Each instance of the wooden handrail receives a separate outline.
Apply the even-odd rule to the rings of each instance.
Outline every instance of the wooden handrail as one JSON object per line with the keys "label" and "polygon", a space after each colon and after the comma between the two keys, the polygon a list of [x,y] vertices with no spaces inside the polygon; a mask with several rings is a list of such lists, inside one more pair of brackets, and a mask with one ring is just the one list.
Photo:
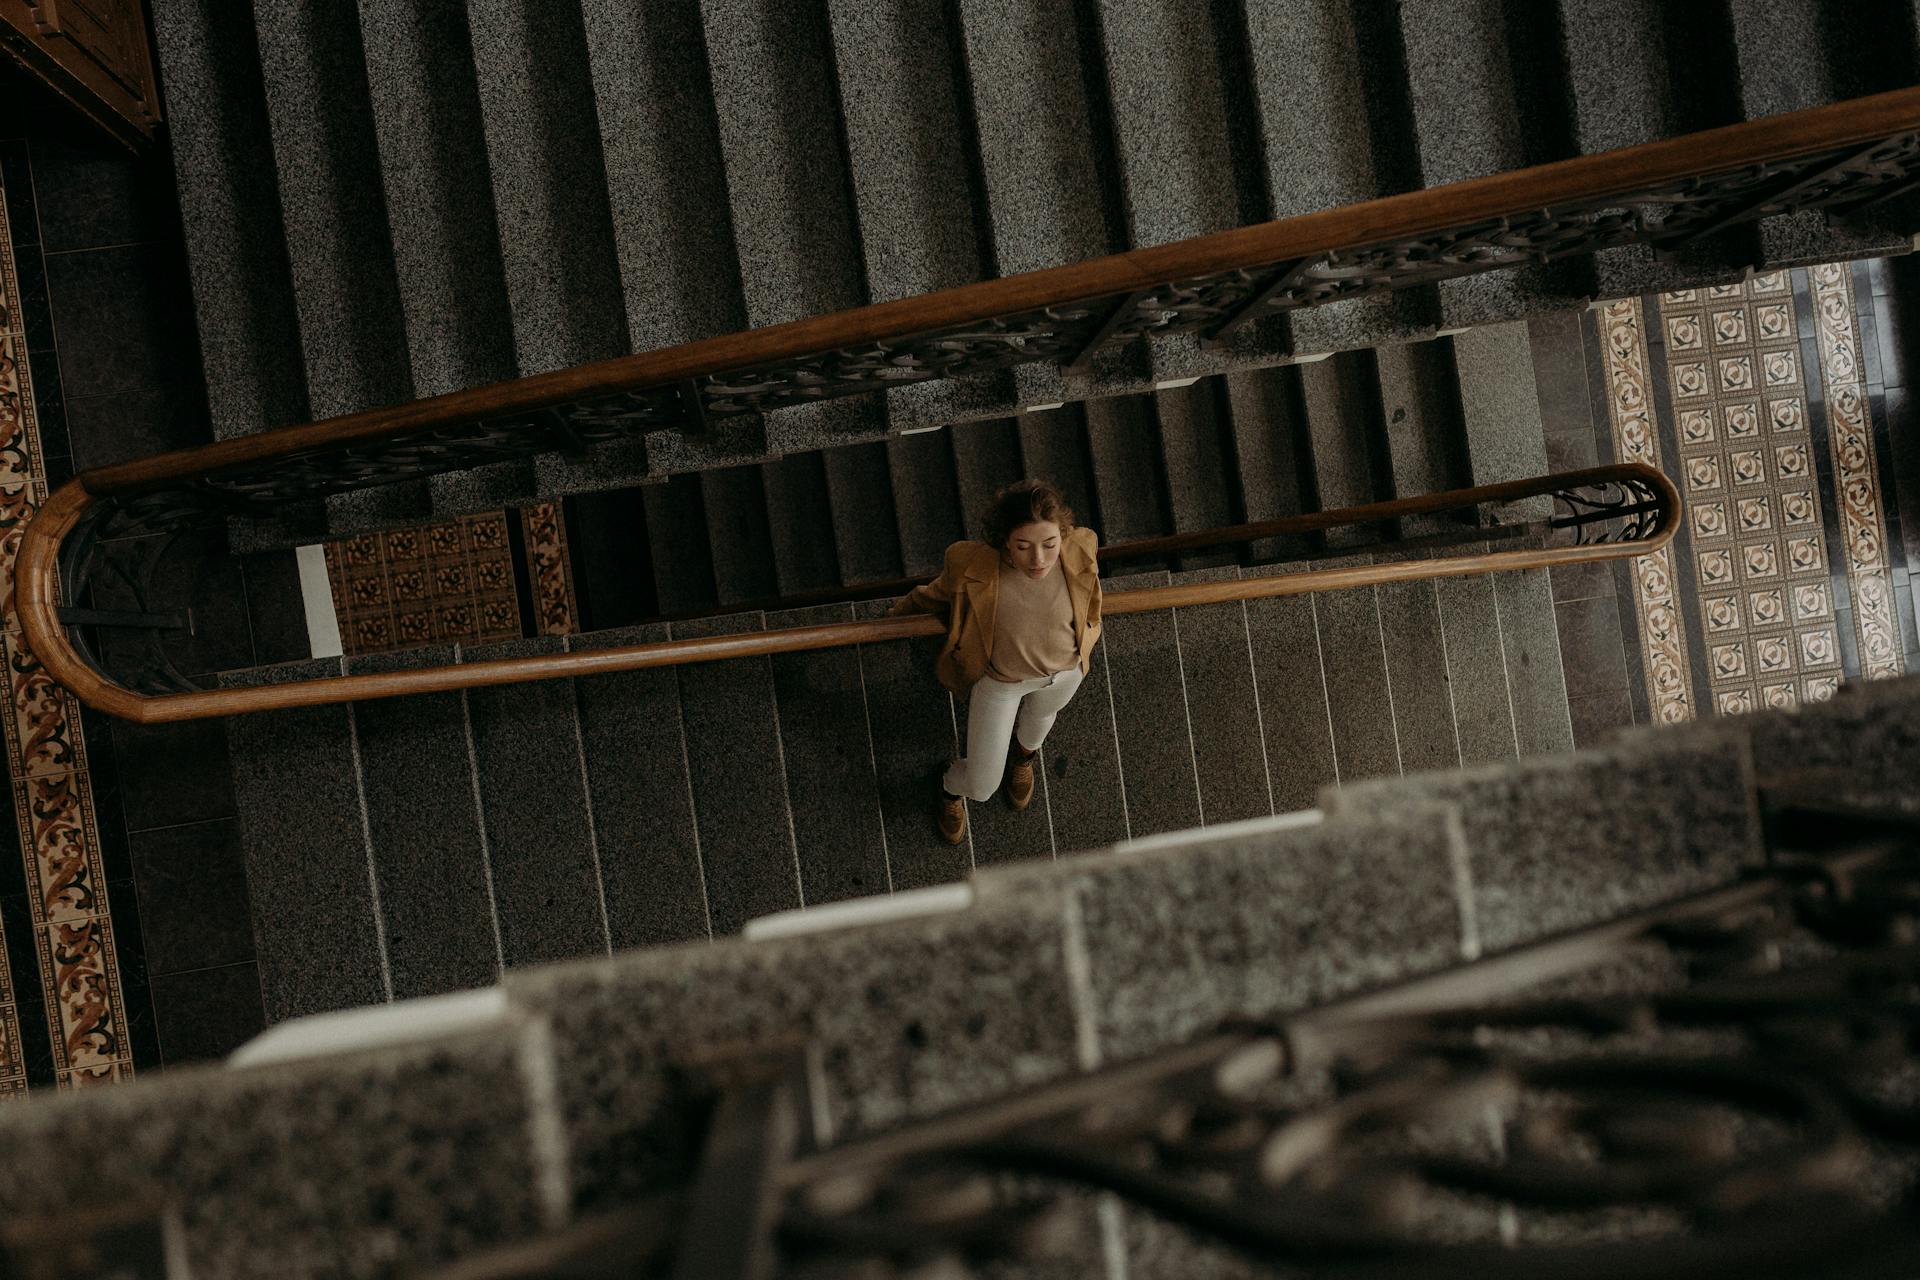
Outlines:
{"label": "wooden handrail", "polygon": [[1048,308],[1060,308],[1224,271],[1254,269],[1586,202],[1867,143],[1920,127],[1920,87],[1913,87],[1606,152],[1401,194],[1056,267],[712,338],[191,448],[86,472],[87,492],[101,496],[139,493],[237,468],[426,430],[548,410],[595,396],[679,386],[693,380]]}
{"label": "wooden handrail", "polygon": [[[277,684],[160,695],[144,695],[114,684],[85,662],[69,643],[56,611],[57,559],[60,543],[95,501],[80,477],[57,490],[25,532],[16,565],[15,605],[29,648],[50,676],[90,707],[137,723],[159,723],[642,669],[794,652],[941,634],[945,624],[929,615],[823,625]],[[1413,560],[1108,593],[1104,610],[1107,615],[1342,589],[1379,583],[1471,575],[1642,555],[1666,546],[1680,526],[1681,495],[1666,475],[1644,464],[1620,464],[1237,527],[1257,537],[1497,503],[1612,482],[1641,482],[1656,493],[1661,517],[1646,538],[1620,543],[1507,550],[1463,557]]]}

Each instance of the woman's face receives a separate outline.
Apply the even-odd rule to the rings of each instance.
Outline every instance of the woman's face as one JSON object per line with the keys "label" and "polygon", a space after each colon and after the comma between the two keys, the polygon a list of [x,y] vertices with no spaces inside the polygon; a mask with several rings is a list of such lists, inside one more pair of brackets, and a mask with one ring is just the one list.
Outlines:
{"label": "woman's face", "polygon": [[1011,531],[1003,555],[1006,563],[1036,579],[1045,577],[1058,559],[1063,538],[1059,525],[1051,521],[1036,521],[1018,526]]}

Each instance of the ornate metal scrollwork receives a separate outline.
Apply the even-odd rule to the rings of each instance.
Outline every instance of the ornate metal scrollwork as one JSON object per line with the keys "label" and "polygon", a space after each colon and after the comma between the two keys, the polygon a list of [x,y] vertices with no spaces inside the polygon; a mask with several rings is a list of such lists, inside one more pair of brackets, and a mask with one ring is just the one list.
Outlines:
{"label": "ornate metal scrollwork", "polygon": [[1572,545],[1602,545],[1644,540],[1651,536],[1660,519],[1662,507],[1658,493],[1649,485],[1637,479],[1607,481],[1579,489],[1563,490],[1552,495],[1557,514],[1549,523],[1554,530],[1573,530]]}
{"label": "ornate metal scrollwork", "polygon": [[[1920,1161],[1920,947],[1910,941],[1920,913],[1920,819],[1830,857],[1784,858],[1773,876],[1511,954],[1274,1023],[1231,1029],[1155,1057],[793,1162],[777,1177],[786,1197],[774,1230],[792,1274],[964,1274],[1014,1258],[1089,1254],[1087,1194],[1096,1192],[1286,1274],[1493,1277],[1900,1275],[1920,1246],[1912,1186]],[[1838,810],[1826,819],[1843,829],[1857,816]]]}

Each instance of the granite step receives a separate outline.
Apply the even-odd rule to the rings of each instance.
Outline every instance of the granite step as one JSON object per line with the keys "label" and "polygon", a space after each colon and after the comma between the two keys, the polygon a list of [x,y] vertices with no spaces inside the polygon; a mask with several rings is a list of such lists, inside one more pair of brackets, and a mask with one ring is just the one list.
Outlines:
{"label": "granite step", "polygon": [[585,632],[620,627],[657,616],[661,612],[654,583],[644,494],[634,490],[615,490],[580,495],[567,499],[576,570],[575,589],[581,612],[581,627]]}
{"label": "granite step", "polygon": [[[575,681],[586,791],[599,853],[600,880],[613,950],[712,938],[714,931],[707,900],[703,851],[696,829],[678,676],[668,668],[615,673]],[[567,637],[568,652],[664,641],[670,637],[664,623]]]}
{"label": "granite step", "polygon": [[770,599],[780,592],[765,489],[759,467],[745,466],[700,472],[698,476],[706,524],[707,544],[714,571],[716,598],[721,605]]}
{"label": "granite step", "polygon": [[967,539],[983,540],[985,536],[984,520],[998,491],[1028,476],[1022,446],[1020,422],[1010,417],[954,425],[948,430],[958,491],[958,501]]}
{"label": "granite step", "polygon": [[[1195,737],[1184,686],[1177,618],[1170,610],[1110,616],[1105,623],[1103,640],[1124,791],[1128,831],[1133,838],[1192,828],[1202,823],[1200,784],[1196,764]],[[1166,572],[1145,572],[1113,577],[1103,585],[1108,593],[1169,585]]]}
{"label": "granite step", "polygon": [[496,216],[489,187],[485,134],[467,23],[458,11],[426,0],[361,0],[358,10],[378,167],[404,325],[406,355],[415,395],[430,396],[513,377],[517,371]]}
{"label": "granite step", "polygon": [[[1469,487],[1473,481],[1451,344],[1440,340],[1379,347],[1374,354],[1394,497],[1411,497]],[[1407,537],[1435,533],[1463,523],[1460,516],[1415,516],[1401,519],[1400,528]]]}
{"label": "granite step", "polygon": [[895,519],[905,574],[912,576],[936,574],[940,570],[947,546],[965,536],[967,521],[962,509],[954,456],[950,440],[945,432],[927,432],[889,438],[884,446],[888,462]]}
{"label": "granite step", "polygon": [[[1460,402],[1460,423],[1465,436],[1467,471],[1472,485],[1488,485],[1547,474],[1545,435],[1528,327],[1523,321],[1474,328],[1452,336],[1450,343]],[[1514,504],[1514,511],[1523,518],[1542,518],[1551,512],[1551,500],[1541,497]]]}
{"label": "granite step", "polygon": [[[1420,186],[1431,187],[1567,158],[1575,150],[1557,26],[1551,6],[1509,6],[1502,0],[1435,0],[1399,8],[1407,87],[1418,151]],[[1498,323],[1542,309],[1580,305],[1591,292],[1591,275],[1572,263],[1513,268],[1439,283],[1439,318],[1443,328]]]}
{"label": "granite step", "polygon": [[[1278,367],[1230,374],[1224,380],[1238,507],[1245,521],[1258,522],[1302,514],[1312,509],[1310,446],[1305,428],[1305,410],[1298,369]],[[1291,535],[1250,543],[1247,553],[1251,562],[1270,562],[1293,558],[1310,550],[1317,541],[1306,535]]]}
{"label": "granite step", "polygon": [[[1203,824],[1215,825],[1273,814],[1275,809],[1248,611],[1244,602],[1233,601],[1171,610],[1176,628],[1182,683],[1192,734],[1193,762],[1200,790],[1199,809]],[[1239,580],[1240,570],[1232,565],[1173,574],[1172,584]]]}
{"label": "granite step", "polygon": [[[1334,510],[1376,502],[1392,496],[1392,479],[1373,351],[1345,352],[1299,367],[1300,387],[1311,458],[1314,511]],[[1330,547],[1350,547],[1378,541],[1392,532],[1378,526],[1327,530],[1322,536]]]}
{"label": "granite step", "polygon": [[[1276,814],[1312,808],[1322,788],[1339,781],[1325,672],[1341,655],[1328,653],[1320,631],[1316,598],[1310,595],[1255,599],[1244,602],[1267,769]],[[1245,569],[1245,576],[1265,576],[1301,568],[1284,564]]]}
{"label": "granite step", "polygon": [[727,216],[727,177],[714,158],[720,154],[720,137],[699,6],[695,0],[673,0],[636,6],[611,0],[587,0],[581,5],[585,43],[629,347],[642,352],[749,327],[740,279],[740,267]]}
{"label": "granite step", "polygon": [[1507,571],[1493,575],[1494,598],[1498,612],[1501,646],[1516,735],[1517,750],[1522,757],[1570,752],[1574,746],[1567,691],[1549,572],[1546,568]]}
{"label": "granite step", "polygon": [[1461,764],[1470,767],[1515,759],[1519,754],[1517,729],[1508,685],[1503,633],[1491,575],[1438,579],[1435,584],[1449,684],[1452,694]]}
{"label": "granite step", "polygon": [[[230,717],[225,723],[233,772],[235,803],[246,868],[267,1024],[307,1014],[385,1002],[393,995],[392,974],[382,922],[355,735],[356,707],[346,704]],[[222,684],[271,684],[341,675],[344,667],[338,658],[291,664],[223,679]]]}
{"label": "granite step", "polygon": [[818,451],[791,455],[762,465],[761,478],[765,493],[766,518],[771,537],[774,571],[780,595],[826,588],[840,583],[833,515],[824,454]]}
{"label": "granite step", "polygon": [[[787,775],[771,659],[760,656],[676,667],[689,779],[714,934],[735,933],[755,916],[806,905],[792,817],[787,801]],[[764,614],[753,612],[671,623],[671,639],[728,635],[767,629]]]}
{"label": "granite step", "polygon": [[645,510],[648,545],[658,606],[662,613],[671,614],[709,607],[718,599],[717,577],[707,527],[701,483],[697,475],[674,476],[663,484],[645,486],[639,491]]}
{"label": "granite step", "polygon": [[[465,689],[473,788],[477,792],[492,883],[502,964],[511,968],[610,951],[610,922],[604,894],[596,826],[587,802],[587,781],[579,712],[572,681],[548,680]],[[563,637],[541,637],[463,648],[461,661],[480,661],[564,652]]]}
{"label": "granite step", "polygon": [[252,22],[235,21],[227,7],[189,0],[153,15],[161,81],[167,98],[169,134],[211,424],[216,440],[310,420],[301,347],[285,240],[257,38]]}
{"label": "granite step", "polygon": [[1382,583],[1376,587],[1388,689],[1395,731],[1396,756],[1403,774],[1457,768],[1462,764],[1453,688],[1448,667],[1448,648],[1440,614],[1438,581]]}
{"label": "granite step", "polygon": [[[389,959],[392,999],[405,999],[491,985],[503,967],[502,942],[496,918],[490,853],[475,779],[466,699],[457,692],[362,702],[353,707],[355,738],[381,925]],[[455,655],[451,646],[347,659],[348,675],[452,664]]]}
{"label": "granite step", "polygon": [[[1235,471],[1230,405],[1221,378],[1206,378],[1190,386],[1160,391],[1152,399],[1158,430],[1161,466],[1173,533],[1199,532],[1241,522],[1241,514],[1234,499],[1239,486]],[[1182,568],[1201,568],[1230,563],[1238,556],[1238,548],[1229,546],[1179,556]]]}
{"label": "granite step", "polygon": [[1046,480],[1059,489],[1075,512],[1076,522],[1100,530],[1105,541],[1106,527],[1100,513],[1084,406],[1072,403],[1053,410],[1022,414],[1017,421],[1024,475]]}
{"label": "granite step", "polygon": [[895,501],[886,442],[876,442],[824,452],[823,461],[841,581],[848,584],[899,579],[904,573],[900,531],[895,522]]}
{"label": "granite step", "polygon": [[623,354],[631,350],[585,29],[579,6],[553,9],[530,0],[470,0],[466,8],[494,206],[517,366],[523,377]]}
{"label": "granite step", "polygon": [[1370,586],[1314,594],[1312,601],[1323,657],[1331,737],[1339,782],[1342,787],[1360,779],[1398,776],[1401,772],[1401,751],[1388,669],[1382,607],[1378,587]]}
{"label": "granite step", "polygon": [[[1118,396],[1085,402],[1083,410],[1101,538],[1105,545],[1160,536],[1170,532],[1157,424],[1150,396]],[[1140,568],[1142,562],[1134,561],[1129,567]]]}

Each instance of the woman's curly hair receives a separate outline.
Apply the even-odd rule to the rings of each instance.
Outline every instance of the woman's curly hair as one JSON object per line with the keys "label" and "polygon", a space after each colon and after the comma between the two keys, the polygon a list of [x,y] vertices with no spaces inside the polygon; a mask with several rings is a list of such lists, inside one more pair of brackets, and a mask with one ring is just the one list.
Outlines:
{"label": "woman's curly hair", "polygon": [[1061,493],[1052,485],[1039,479],[1025,479],[1003,488],[995,494],[984,521],[986,541],[995,548],[1004,550],[1013,531],[1026,524],[1044,521],[1056,523],[1064,535],[1074,527],[1074,515]]}

